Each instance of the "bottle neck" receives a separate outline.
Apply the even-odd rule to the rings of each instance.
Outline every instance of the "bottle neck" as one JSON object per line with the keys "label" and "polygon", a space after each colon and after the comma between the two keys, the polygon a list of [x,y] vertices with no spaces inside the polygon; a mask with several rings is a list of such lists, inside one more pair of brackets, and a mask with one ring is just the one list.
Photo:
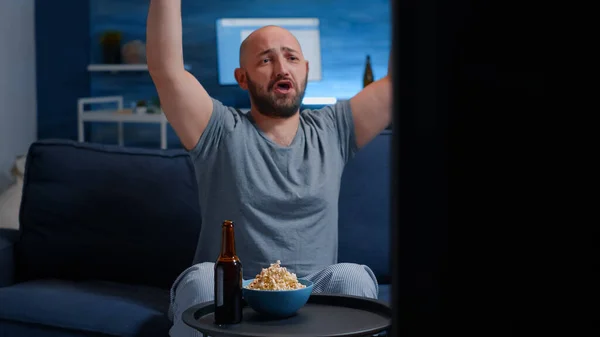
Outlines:
{"label": "bottle neck", "polygon": [[235,242],[235,238],[234,233],[233,222],[229,221],[225,221],[222,226],[222,233],[221,254],[220,252],[221,257],[232,258],[236,257]]}

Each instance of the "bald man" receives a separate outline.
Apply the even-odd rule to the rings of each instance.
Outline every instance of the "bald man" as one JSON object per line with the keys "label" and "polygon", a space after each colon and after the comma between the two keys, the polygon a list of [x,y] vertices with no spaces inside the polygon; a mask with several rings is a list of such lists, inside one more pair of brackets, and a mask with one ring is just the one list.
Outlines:
{"label": "bald man", "polygon": [[376,298],[378,294],[377,281],[370,268],[364,265],[337,262],[338,238],[338,202],[341,178],[344,167],[356,152],[386,128],[391,121],[391,79],[389,75],[371,84],[350,99],[316,110],[299,110],[306,87],[309,68],[297,39],[287,30],[274,26],[262,27],[248,36],[240,48],[240,66],[235,71],[235,77],[240,87],[249,93],[251,105],[248,114],[227,106],[210,96],[200,83],[183,68],[180,0],[151,0],[147,23],[147,57],[150,74],[157,89],[164,113],[194,162],[198,183],[202,223],[194,264],[182,272],[171,288],[170,316],[173,320],[171,336],[196,336],[200,335],[181,321],[181,313],[192,305],[213,300],[213,268],[220,251],[221,223],[227,219],[234,220],[238,255],[242,261],[244,279],[250,279],[277,260],[298,276],[314,282],[314,292],[327,292]]}

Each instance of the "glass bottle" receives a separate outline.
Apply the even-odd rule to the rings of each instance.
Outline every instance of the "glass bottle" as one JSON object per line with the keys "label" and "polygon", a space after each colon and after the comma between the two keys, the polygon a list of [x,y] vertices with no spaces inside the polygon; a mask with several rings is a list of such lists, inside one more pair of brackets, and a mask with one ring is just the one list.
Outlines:
{"label": "glass bottle", "polygon": [[368,55],[367,54],[365,69],[363,79],[363,88],[372,83],[374,80],[373,72],[371,66],[370,56]]}
{"label": "glass bottle", "polygon": [[242,263],[236,254],[235,243],[234,226],[233,221],[227,220],[222,223],[222,234],[221,251],[214,267],[214,315],[215,323],[220,325],[225,324],[236,324],[242,321],[242,310],[243,306],[242,295],[242,280],[243,282]]}

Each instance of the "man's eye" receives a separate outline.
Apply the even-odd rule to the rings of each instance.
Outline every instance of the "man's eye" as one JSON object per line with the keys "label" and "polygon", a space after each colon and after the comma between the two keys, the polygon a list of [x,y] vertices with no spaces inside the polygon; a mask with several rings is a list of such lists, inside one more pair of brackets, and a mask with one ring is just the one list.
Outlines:
{"label": "man's eye", "polygon": [[263,63],[267,63],[269,60],[270,59],[266,58],[262,60]]}

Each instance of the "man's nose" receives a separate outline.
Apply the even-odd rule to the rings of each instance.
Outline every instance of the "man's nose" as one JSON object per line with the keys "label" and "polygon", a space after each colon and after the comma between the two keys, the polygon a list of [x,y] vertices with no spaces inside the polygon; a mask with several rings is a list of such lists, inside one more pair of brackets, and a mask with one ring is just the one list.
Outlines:
{"label": "man's nose", "polygon": [[284,61],[277,61],[275,65],[275,73],[276,77],[286,77],[289,75],[289,71],[287,65]]}

